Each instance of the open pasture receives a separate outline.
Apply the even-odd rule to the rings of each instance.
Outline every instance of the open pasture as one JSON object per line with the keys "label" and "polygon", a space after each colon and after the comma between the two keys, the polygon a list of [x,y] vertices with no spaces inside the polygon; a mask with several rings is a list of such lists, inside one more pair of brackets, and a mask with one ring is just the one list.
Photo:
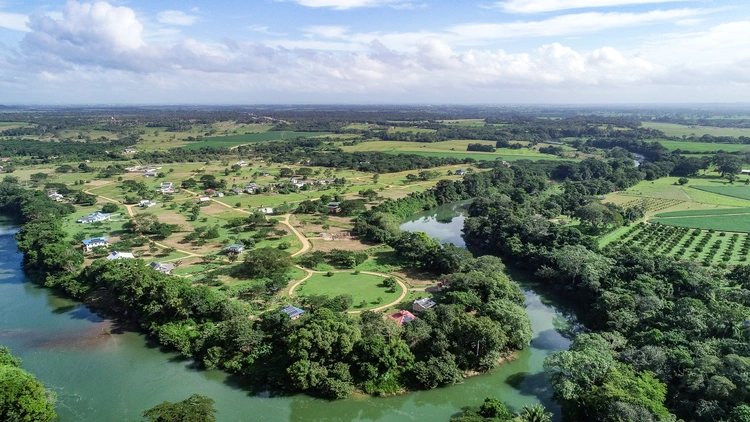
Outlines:
{"label": "open pasture", "polygon": [[662,131],[668,136],[689,136],[694,135],[699,137],[704,135],[737,137],[742,136],[750,136],[750,128],[728,128],[705,126],[690,126],[677,124],[656,122],[643,122],[642,125],[645,128],[656,129]]}
{"label": "open pasture", "polygon": [[344,146],[343,150],[349,152],[378,151],[393,154],[412,154],[444,158],[473,158],[477,160],[492,160],[499,158],[509,161],[513,161],[521,159],[539,160],[543,159],[558,160],[562,158],[552,155],[539,153],[536,149],[523,148],[519,149],[500,148],[493,152],[466,151],[469,143],[478,143],[493,146],[497,143],[493,141],[469,140],[453,140],[441,142],[426,143],[399,141],[375,141],[363,142],[353,146]]}
{"label": "open pasture", "polygon": [[652,140],[658,142],[671,151],[679,150],[693,152],[716,151],[722,150],[726,152],[737,152],[750,151],[750,145],[744,144],[734,144],[718,143],[702,142],[680,141],[656,139]]}

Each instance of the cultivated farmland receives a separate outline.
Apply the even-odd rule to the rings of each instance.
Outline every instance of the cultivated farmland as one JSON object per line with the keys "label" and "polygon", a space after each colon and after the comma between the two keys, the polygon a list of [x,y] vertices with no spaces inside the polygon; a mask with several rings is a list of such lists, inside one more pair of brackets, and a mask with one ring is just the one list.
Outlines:
{"label": "cultivated farmland", "polygon": [[746,262],[750,246],[750,237],[746,234],[719,232],[712,230],[691,229],[686,227],[669,226],[658,224],[639,223],[630,228],[617,239],[608,244],[606,248],[634,247],[655,255],[661,255],[672,256],[678,259],[690,260],[700,262],[705,266],[720,264],[721,265],[734,265]]}

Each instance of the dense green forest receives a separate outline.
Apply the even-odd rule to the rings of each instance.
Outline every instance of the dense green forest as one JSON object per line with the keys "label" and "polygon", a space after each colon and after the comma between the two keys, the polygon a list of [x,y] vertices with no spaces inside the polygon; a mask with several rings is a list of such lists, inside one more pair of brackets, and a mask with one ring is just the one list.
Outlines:
{"label": "dense green forest", "polygon": [[47,391],[41,383],[37,381],[33,375],[21,368],[21,360],[11,355],[10,351],[5,347],[0,346],[0,420],[8,422],[22,422],[26,421],[45,422],[52,420],[57,416],[54,410],[55,397],[54,393]]}

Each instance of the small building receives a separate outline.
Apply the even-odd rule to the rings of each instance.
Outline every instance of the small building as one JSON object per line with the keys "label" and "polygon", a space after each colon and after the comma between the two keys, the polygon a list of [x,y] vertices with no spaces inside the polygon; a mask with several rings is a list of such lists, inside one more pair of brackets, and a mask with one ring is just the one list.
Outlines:
{"label": "small building", "polygon": [[247,166],[248,164],[248,163],[244,161],[240,161],[235,164],[241,167]]}
{"label": "small building", "polygon": [[165,274],[172,275],[173,271],[176,267],[172,264],[166,263],[153,262],[148,265],[156,271],[160,272]]}
{"label": "small building", "polygon": [[48,197],[54,201],[59,202],[64,198],[64,196],[55,192],[56,193],[49,194]]}
{"label": "small building", "polygon": [[239,195],[243,193],[243,190],[239,189],[236,189],[236,188],[232,190],[233,193],[237,195]]}
{"label": "small building", "polygon": [[416,313],[420,313],[437,305],[431,298],[423,298],[414,301],[413,303],[412,310]]}
{"label": "small building", "polygon": [[298,183],[298,179],[295,177],[291,177],[289,180],[290,183],[294,184]]}
{"label": "small building", "polygon": [[219,191],[215,192],[215,196],[218,197],[223,197],[225,196],[223,192],[217,192]]}
{"label": "small building", "polygon": [[7,162],[11,159],[7,157],[2,157],[1,159],[0,157],[0,161],[5,162]]}
{"label": "small building", "polygon": [[249,183],[245,188],[245,192],[249,193],[250,194],[254,194],[259,187],[256,183]]}
{"label": "small building", "polygon": [[210,188],[204,190],[204,194],[208,195],[212,195],[216,193],[216,191],[214,189]]}
{"label": "small building", "polygon": [[147,171],[146,173],[145,171],[144,177],[157,177],[157,173],[154,171]]}
{"label": "small building", "polygon": [[153,206],[156,205],[156,202],[148,200],[142,200],[139,202],[139,206],[143,208],[148,208]]}
{"label": "small building", "polygon": [[262,171],[260,174],[260,176],[268,176],[271,174],[265,171]]}
{"label": "small building", "polygon": [[126,148],[123,153],[126,154],[133,154],[137,151],[135,149],[131,148]]}
{"label": "small building", "polygon": [[748,175],[750,175],[750,170],[744,169],[742,171],[741,169],[741,174]]}
{"label": "small building", "polygon": [[396,313],[388,315],[388,319],[389,318],[397,322],[401,327],[405,324],[415,320],[417,318],[410,311],[402,310]]}
{"label": "small building", "polygon": [[95,248],[100,247],[109,247],[109,237],[99,237],[95,238],[84,239],[82,242],[84,251],[89,252]]}
{"label": "small building", "polygon": [[78,223],[86,224],[99,222],[104,221],[111,220],[111,214],[103,213],[99,212],[95,212],[90,214],[87,216],[77,220]]}
{"label": "small building", "polygon": [[106,257],[108,261],[124,259],[135,259],[134,255],[132,253],[115,251]]}
{"label": "small building", "polygon": [[289,316],[291,320],[295,320],[301,317],[305,312],[305,311],[299,308],[292,306],[287,306],[289,307],[282,308],[282,310],[281,311],[285,313]]}
{"label": "small building", "polygon": [[229,254],[234,254],[238,255],[243,253],[245,249],[245,246],[240,244],[232,244],[225,248],[225,251]]}
{"label": "small building", "polygon": [[265,207],[263,208],[259,208],[259,211],[266,214],[273,214],[274,212],[274,208],[269,207]]}
{"label": "small building", "polygon": [[163,194],[172,193],[174,193],[174,187],[172,182],[162,182],[159,189],[157,190],[159,191]]}
{"label": "small building", "polygon": [[328,207],[329,214],[330,213],[338,213],[341,211],[340,204],[339,202],[329,202]]}
{"label": "small building", "polygon": [[465,170],[461,168],[462,169],[458,169],[455,173],[457,175],[465,175],[467,173],[466,170]]}
{"label": "small building", "polygon": [[199,203],[206,203],[210,202],[210,198],[206,196],[199,198]]}

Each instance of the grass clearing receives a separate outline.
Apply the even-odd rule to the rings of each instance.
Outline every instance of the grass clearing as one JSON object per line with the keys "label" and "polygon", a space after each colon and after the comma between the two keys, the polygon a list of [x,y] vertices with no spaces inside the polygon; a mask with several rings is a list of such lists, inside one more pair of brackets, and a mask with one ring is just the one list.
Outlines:
{"label": "grass clearing", "polygon": [[[354,299],[352,307],[348,310],[363,310],[372,309],[394,301],[400,297],[401,289],[397,288],[395,292],[389,293],[387,288],[381,285],[384,278],[367,274],[354,275],[348,272],[336,272],[330,277],[325,274],[315,274],[295,289],[295,296],[316,295],[326,295],[330,297],[345,294],[351,295]],[[360,309],[359,305],[363,300],[368,304]],[[379,303],[378,298],[382,299]]]}

